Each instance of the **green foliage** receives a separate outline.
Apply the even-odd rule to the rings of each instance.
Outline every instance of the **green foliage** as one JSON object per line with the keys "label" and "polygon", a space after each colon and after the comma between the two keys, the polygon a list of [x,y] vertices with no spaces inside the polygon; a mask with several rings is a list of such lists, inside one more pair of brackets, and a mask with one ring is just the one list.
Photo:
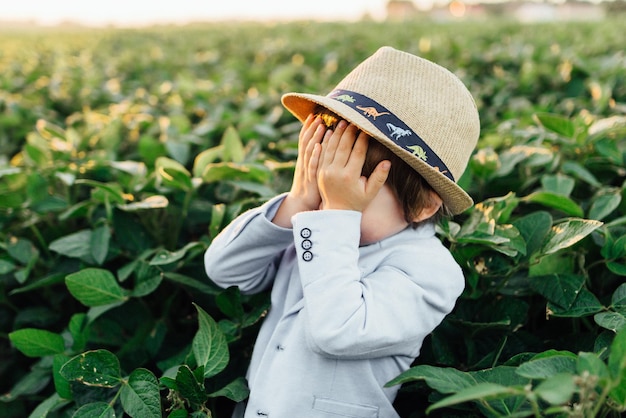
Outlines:
{"label": "green foliage", "polygon": [[403,386],[395,406],[403,417],[440,416],[618,416],[626,410],[626,64],[619,36],[622,22],[610,20],[600,23],[521,25],[509,22],[437,24],[432,22],[380,23],[227,24],[134,30],[52,30],[0,34],[0,299],[0,415],[10,417],[229,416],[234,403],[249,396],[244,375],[258,327],[269,306],[268,294],[244,296],[236,288],[220,289],[205,277],[202,256],[214,236],[241,212],[289,188],[295,158],[299,125],[280,105],[280,95],[286,91],[328,92],[349,70],[384,43],[412,52],[454,69],[475,94],[482,120],[481,142],[460,182],[478,202],[473,209],[438,226],[438,233],[466,274],[466,289],[454,310],[425,342],[414,367],[388,383]]}

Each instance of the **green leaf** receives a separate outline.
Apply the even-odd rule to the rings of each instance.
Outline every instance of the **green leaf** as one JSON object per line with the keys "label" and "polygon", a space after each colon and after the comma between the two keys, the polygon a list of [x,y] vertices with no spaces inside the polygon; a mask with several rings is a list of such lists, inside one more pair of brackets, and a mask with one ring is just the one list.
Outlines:
{"label": "green leaf", "polygon": [[25,328],[9,333],[9,338],[18,350],[28,357],[41,357],[49,355],[59,354],[64,352],[65,346],[63,338],[61,335],[44,330],[29,328]]}
{"label": "green leaf", "polygon": [[605,157],[611,162],[617,165],[623,166],[624,160],[623,152],[618,146],[618,142],[611,138],[604,138],[594,143],[595,145],[596,151],[601,155]]}
{"label": "green leaf", "polygon": [[560,355],[557,354],[550,357],[541,358],[524,363],[519,366],[517,370],[517,373],[524,377],[531,379],[545,379],[561,373],[565,373],[576,374],[576,359],[575,357]]}
{"label": "green leaf", "polygon": [[53,378],[55,389],[58,395],[63,398],[68,399],[72,399],[73,397],[69,381],[60,374],[60,370],[65,363],[70,360],[70,357],[63,355],[55,355],[53,361]]}
{"label": "green leaf", "polygon": [[112,406],[105,402],[93,402],[82,406],[77,410],[76,410],[72,416],[72,418],[116,418],[115,411]]}
{"label": "green leaf", "polygon": [[196,361],[199,366],[204,366],[204,377],[206,378],[214,376],[225,368],[229,361],[229,352],[227,343],[225,337],[212,317],[196,304],[194,304],[198,313],[198,318],[199,328],[193,339],[192,348]]}
{"label": "green leaf", "polygon": [[613,258],[617,259],[626,256],[626,235],[623,236],[614,241],[610,240],[610,234],[607,238],[607,243],[610,243],[608,251],[608,255],[603,253],[604,258]]}
{"label": "green leaf", "polygon": [[277,195],[276,191],[270,187],[260,183],[256,182],[249,181],[233,180],[231,184],[240,190],[255,194],[261,197],[267,198],[271,198]]}
{"label": "green leaf", "polygon": [[453,368],[441,368],[428,365],[419,365],[409,369],[387,383],[384,387],[389,387],[414,381],[423,380],[427,383],[429,387],[442,393],[452,393],[461,391],[469,387],[476,385],[476,380],[469,374]]}
{"label": "green leaf", "polygon": [[614,332],[618,332],[626,328],[626,316],[620,313],[616,312],[603,312],[597,313],[594,317],[594,321],[600,326],[606,329],[610,330]]}
{"label": "green leaf", "polygon": [[558,134],[563,136],[567,138],[573,138],[576,130],[574,123],[568,119],[562,116],[554,114],[542,113],[536,113],[535,116],[541,124],[543,126],[547,129]]}
{"label": "green leaf", "polygon": [[520,199],[524,202],[529,203],[534,203],[558,210],[570,216],[578,217],[582,217],[584,213],[581,207],[569,197],[549,192],[534,192]]}
{"label": "green leaf", "polygon": [[592,220],[569,218],[553,226],[547,237],[541,250],[541,254],[551,254],[563,249],[568,248],[584,238],[602,225],[602,222]]}
{"label": "green leaf", "polygon": [[60,372],[61,376],[70,381],[76,381],[89,386],[112,388],[118,386],[122,381],[120,364],[118,358],[112,353],[106,350],[101,349],[99,350],[89,351],[75,356],[61,367]]}
{"label": "green leaf", "polygon": [[591,206],[589,210],[588,218],[592,219],[601,220],[605,218],[609,215],[620,205],[622,198],[619,190],[615,191],[615,192],[607,194],[603,194],[593,199]]}
{"label": "green leaf", "polygon": [[38,119],[36,125],[37,131],[41,136],[47,140],[58,139],[65,141],[67,141],[66,135],[66,131],[62,128],[50,122],[43,119]]}
{"label": "green leaf", "polygon": [[221,389],[208,395],[211,398],[221,397],[225,397],[231,400],[236,402],[240,402],[246,399],[249,395],[250,391],[248,387],[246,379],[243,377],[239,377]]}
{"label": "green leaf", "polygon": [[160,418],[162,415],[158,381],[152,372],[146,369],[140,368],[134,370],[130,375],[127,383],[122,386],[120,397],[124,410],[129,416],[139,418],[149,417]]}
{"label": "green leaf", "polygon": [[492,176],[496,170],[501,166],[498,154],[490,147],[485,147],[477,150],[470,160],[469,162],[472,173],[478,177],[486,179]]}
{"label": "green leaf", "polygon": [[583,287],[576,298],[573,304],[568,308],[563,307],[549,303],[547,307],[547,314],[552,316],[561,317],[581,317],[594,314],[603,310],[604,306],[600,302],[594,294],[587,289]]}
{"label": "green leaf", "polygon": [[30,414],[27,418],[46,418],[50,412],[68,403],[68,401],[63,399],[56,393],[55,393],[39,404]]}
{"label": "green leaf", "polygon": [[196,156],[194,160],[193,170],[193,175],[196,177],[201,177],[207,165],[215,162],[222,157],[224,146],[220,145],[203,151]]}
{"label": "green leaf", "polygon": [[480,383],[470,387],[469,387],[451,396],[446,397],[427,408],[426,413],[428,414],[434,410],[470,401],[474,401],[509,396],[519,393],[515,389],[500,385],[491,383]]}
{"label": "green leaf", "polygon": [[134,297],[142,297],[150,294],[156,290],[160,285],[163,279],[161,272],[157,271],[153,275],[149,275],[137,276],[135,282],[135,286],[130,294]]}
{"label": "green leaf", "polygon": [[32,202],[32,209],[37,212],[43,214],[51,212],[60,212],[68,208],[68,204],[66,200],[59,196],[47,196],[42,199],[36,202]]}
{"label": "green leaf", "polygon": [[190,368],[186,365],[181,365],[178,370],[176,377],[176,382],[178,389],[180,395],[186,399],[190,403],[191,407],[195,410],[207,400],[207,396],[203,384],[197,380]]}
{"label": "green leaf", "polygon": [[15,264],[11,262],[6,260],[0,259],[0,275],[3,275],[11,272],[15,270],[16,266]]}
{"label": "green leaf", "polygon": [[158,195],[153,195],[141,201],[125,204],[118,204],[117,207],[121,210],[128,212],[134,212],[144,210],[160,209],[165,208],[169,206],[169,201],[166,196]]}
{"label": "green leaf", "polygon": [[124,204],[125,200],[123,191],[120,185],[116,183],[104,183],[87,179],[77,179],[74,184],[82,184],[90,186],[93,188],[92,195],[93,200],[100,203],[104,203],[108,201],[117,204]]}
{"label": "green leaf", "polygon": [[564,161],[561,167],[564,173],[569,174],[595,187],[600,187],[601,184],[593,174],[579,163],[574,161]]}
{"label": "green leaf", "polygon": [[38,257],[39,253],[35,246],[34,246],[30,240],[22,238],[12,238],[8,243],[6,249],[7,253],[14,259],[23,265],[26,265],[32,262],[32,260]]}
{"label": "green leaf", "polygon": [[559,405],[568,402],[576,391],[576,386],[574,382],[574,375],[561,373],[548,378],[532,390],[544,400],[553,405]]}
{"label": "green leaf", "polygon": [[221,143],[223,147],[222,158],[223,162],[230,162],[239,163],[243,162],[245,157],[245,153],[243,145],[239,134],[235,128],[230,125],[225,131],[222,137]]}
{"label": "green leaf", "polygon": [[170,264],[180,260],[185,257],[190,250],[199,248],[204,250],[204,244],[197,242],[190,242],[183,247],[179,250],[172,252],[163,249],[158,251],[150,261],[149,264],[153,266],[157,266]]}
{"label": "green leaf", "polygon": [[89,323],[88,316],[83,313],[77,313],[72,316],[68,325],[68,328],[73,339],[73,343],[72,348],[76,351],[82,351],[85,347],[88,339],[89,333]]}
{"label": "green leaf", "polygon": [[232,286],[225,290],[216,297],[216,303],[221,312],[230,318],[237,319],[240,323],[244,315],[244,311],[241,300],[241,295],[239,291],[239,288],[235,286]]}
{"label": "green leaf", "polygon": [[212,206],[211,214],[211,218],[209,228],[209,236],[212,238],[216,237],[222,229],[221,227],[223,222],[226,211],[226,205],[222,204],[216,204]]}
{"label": "green leaf", "polygon": [[530,380],[517,374],[517,368],[512,366],[498,366],[496,367],[469,372],[470,375],[479,383],[483,382],[500,384],[508,386],[524,386],[531,382]]}
{"label": "green leaf", "polygon": [[622,283],[614,292],[611,299],[611,305],[615,310],[622,311],[626,314],[626,283]]}
{"label": "green leaf", "polygon": [[155,170],[159,178],[163,183],[164,185],[187,191],[193,190],[193,185],[191,175],[187,169],[180,163],[166,157],[158,157],[155,163]]}
{"label": "green leaf", "polygon": [[508,222],[511,213],[519,205],[519,199],[511,192],[506,195],[488,199],[482,202],[477,203],[472,209],[469,219],[462,226],[459,236],[464,236],[469,235],[477,231],[489,235],[495,232],[496,225]]}
{"label": "green leaf", "polygon": [[610,262],[607,262],[607,268],[613,273],[619,276],[626,276],[626,264],[612,261],[608,261]]}
{"label": "green leaf", "polygon": [[146,164],[151,165],[155,162],[157,158],[166,154],[167,152],[165,145],[160,141],[156,138],[149,135],[144,135],[139,138],[138,142],[137,147],[141,160],[146,162]]}
{"label": "green leaf", "polygon": [[32,291],[38,289],[48,288],[60,283],[63,283],[66,275],[65,273],[55,273],[48,276],[32,282],[25,286],[18,288],[12,290],[9,294],[12,295]]}
{"label": "green leaf", "polygon": [[611,375],[614,381],[614,386],[609,395],[612,400],[623,409],[626,408],[626,329],[622,329],[615,337],[611,344],[608,362],[608,367]]}
{"label": "green leaf", "polygon": [[614,403],[623,411],[626,407],[626,372],[624,372],[621,381],[610,391],[609,396]]}
{"label": "green leaf", "polygon": [[49,249],[60,254],[70,258],[77,258],[94,265],[95,261],[92,255],[91,247],[92,239],[92,230],[82,230],[57,239],[50,243]]}
{"label": "green leaf", "polygon": [[604,361],[601,360],[596,353],[581,352],[578,356],[577,367],[577,374],[581,375],[585,372],[587,372],[591,375],[599,377],[601,380],[600,384],[604,384],[604,381],[610,377],[608,368]]}
{"label": "green leaf", "polygon": [[169,418],[188,418],[188,412],[185,410],[187,409],[175,409],[166,417]]}
{"label": "green leaf", "polygon": [[71,294],[78,300],[85,305],[90,307],[106,305],[127,300],[127,296],[125,296],[125,292],[118,284],[113,274],[107,270],[92,268],[88,268],[75,273],[71,274],[66,277],[66,285]]}
{"label": "green leaf", "polygon": [[552,218],[548,212],[542,211],[537,211],[516,220],[513,224],[521,234],[526,244],[526,249],[528,256],[540,249],[544,239],[552,226]]}
{"label": "green leaf", "polygon": [[618,379],[623,376],[626,369],[626,330],[623,329],[617,333],[612,343],[611,344],[608,365],[611,375],[614,379]]}
{"label": "green leaf", "polygon": [[91,250],[91,255],[98,265],[102,265],[106,258],[108,254],[109,250],[109,246],[111,235],[110,227],[106,224],[102,224],[93,230],[91,236],[89,247]]}
{"label": "green leaf", "polygon": [[552,275],[533,277],[529,279],[530,287],[551,302],[568,310],[574,303],[585,283],[585,279],[583,275],[561,274],[552,274]]}
{"label": "green leaf", "polygon": [[545,192],[547,192],[564,196],[569,197],[574,188],[575,184],[575,180],[568,176],[561,174],[551,175],[553,174],[547,174],[541,177],[541,183],[543,188]]}
{"label": "green leaf", "polygon": [[40,392],[47,386],[50,381],[50,373],[49,369],[42,367],[34,367],[31,371],[24,375],[18,380],[13,385],[9,391],[0,397],[0,402],[11,402],[19,399],[24,396],[36,394]]}
{"label": "green leaf", "polygon": [[171,272],[165,272],[164,277],[170,281],[196,290],[204,294],[211,295],[217,295],[223,291],[223,289],[209,281],[203,282],[199,280],[177,273]]}
{"label": "green leaf", "polygon": [[51,155],[49,149],[44,148],[38,144],[34,146],[31,142],[23,146],[23,152],[27,159],[30,159],[33,165],[40,166],[44,166],[48,164],[51,159]]}
{"label": "green leaf", "polygon": [[220,163],[207,164],[202,175],[202,180],[206,183],[213,183],[223,181],[246,180],[261,183],[263,183],[267,181],[269,177],[269,172],[265,167],[252,164],[245,164],[226,162]]}

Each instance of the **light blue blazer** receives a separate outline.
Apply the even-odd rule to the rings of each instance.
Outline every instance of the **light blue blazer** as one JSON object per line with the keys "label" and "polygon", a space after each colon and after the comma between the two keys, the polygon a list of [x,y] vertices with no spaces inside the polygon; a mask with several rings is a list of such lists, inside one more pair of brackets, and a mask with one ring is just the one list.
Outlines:
{"label": "light blue blazer", "polygon": [[299,213],[292,218],[293,229],[282,228],[270,222],[285,195],[281,195],[261,206],[242,214],[215,238],[205,254],[205,264],[208,277],[222,287],[237,286],[245,293],[255,293],[271,288],[271,307],[258,335],[247,376],[251,393],[246,405],[239,405],[235,417],[305,418],[338,417],[369,418],[398,418],[392,404],[399,387],[384,388],[384,384],[408,368],[419,353],[423,341],[452,309],[464,286],[464,278],[460,267],[435,235],[434,226],[428,222],[415,229],[410,228],[371,245],[359,246],[361,212],[351,211],[315,211]]}

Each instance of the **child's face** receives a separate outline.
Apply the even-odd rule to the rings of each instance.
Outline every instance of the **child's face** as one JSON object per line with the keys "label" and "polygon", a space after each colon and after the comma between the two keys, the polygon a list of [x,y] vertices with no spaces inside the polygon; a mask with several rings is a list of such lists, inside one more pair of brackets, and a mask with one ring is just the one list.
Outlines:
{"label": "child's face", "polygon": [[366,245],[376,242],[395,234],[406,228],[409,224],[405,219],[404,213],[400,202],[396,195],[388,185],[384,185],[375,197],[362,212],[360,245]]}

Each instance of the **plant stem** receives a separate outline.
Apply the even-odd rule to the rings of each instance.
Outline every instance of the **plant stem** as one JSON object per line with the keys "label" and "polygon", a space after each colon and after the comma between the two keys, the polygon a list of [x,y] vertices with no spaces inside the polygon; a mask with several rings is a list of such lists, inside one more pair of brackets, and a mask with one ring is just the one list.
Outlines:
{"label": "plant stem", "polygon": [[48,244],[45,241],[41,233],[35,224],[30,224],[30,228],[34,236],[35,236],[46,256],[46,257],[51,258],[51,255],[48,248]]}

